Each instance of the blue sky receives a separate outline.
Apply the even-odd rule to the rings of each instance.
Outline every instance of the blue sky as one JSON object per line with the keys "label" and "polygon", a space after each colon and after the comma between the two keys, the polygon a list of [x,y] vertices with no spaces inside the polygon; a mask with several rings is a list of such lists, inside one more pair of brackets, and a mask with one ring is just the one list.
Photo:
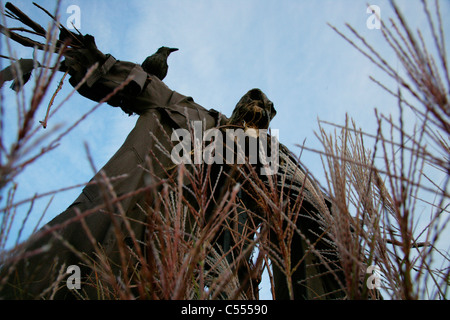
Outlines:
{"label": "blue sky", "polygon": [[[397,113],[397,102],[369,80],[369,74],[389,84],[393,84],[380,71],[332,30],[326,22],[346,31],[344,24],[349,23],[372,44],[395,64],[396,59],[386,46],[379,29],[367,29],[366,22],[369,17],[366,0],[303,1],[297,0],[246,0],[242,1],[196,0],[148,1],[64,0],[61,4],[60,16],[63,24],[70,15],[65,9],[74,4],[80,7],[81,32],[94,35],[99,49],[114,56],[118,59],[140,63],[162,45],[181,49],[169,57],[169,73],[164,82],[171,88],[183,94],[192,96],[196,102],[207,108],[214,108],[229,116],[240,97],[251,88],[261,88],[273,102],[278,112],[270,127],[279,129],[280,141],[297,153],[301,150],[295,147],[306,139],[305,146],[312,148],[320,148],[314,134],[318,129],[317,118],[343,125],[347,112],[365,132],[376,133],[375,108],[382,114]],[[119,109],[104,105],[85,120],[63,140],[58,148],[42,158],[18,177],[18,199],[88,181],[93,176],[83,143],[88,143],[97,170],[101,168],[121,145],[137,119],[126,115]],[[48,131],[57,124],[70,125],[96,104],[76,94],[50,121]],[[426,23],[420,0],[401,0],[398,4],[414,28],[425,29]],[[62,212],[80,193],[81,187],[57,195],[50,206],[44,222]],[[320,181],[324,181],[320,156],[311,152],[303,152],[302,161]],[[46,27],[49,19],[28,1],[12,2]],[[5,139],[14,139],[14,113],[7,109]],[[382,19],[393,16],[389,2],[374,0],[369,3],[380,6]],[[450,1],[440,1],[445,30],[449,30]],[[5,105],[15,103],[13,92],[6,85],[3,91]],[[18,57],[31,58],[32,50],[13,46]],[[57,97],[55,105],[72,90],[67,80]],[[57,84],[56,80],[39,111],[40,118],[44,117],[47,103]],[[38,218],[32,216],[22,239],[28,235]],[[49,198],[37,202],[33,212],[41,212]],[[35,1],[53,12],[54,5],[51,1]],[[24,214],[28,208],[20,207],[17,214]],[[27,99],[31,92],[26,88]],[[32,79],[27,87],[32,87]]]}

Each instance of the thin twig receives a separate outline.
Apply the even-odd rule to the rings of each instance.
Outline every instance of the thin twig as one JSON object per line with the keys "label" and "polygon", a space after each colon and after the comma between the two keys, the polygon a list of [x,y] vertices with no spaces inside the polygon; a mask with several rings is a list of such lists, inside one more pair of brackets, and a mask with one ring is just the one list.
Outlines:
{"label": "thin twig", "polygon": [[68,69],[64,74],[60,81],[56,90],[52,96],[52,97],[47,108],[46,114],[44,120],[40,121],[39,121],[42,125],[45,130],[47,126],[47,121],[49,116],[51,105],[52,107],[55,98],[58,93],[62,88],[63,82],[69,71]]}

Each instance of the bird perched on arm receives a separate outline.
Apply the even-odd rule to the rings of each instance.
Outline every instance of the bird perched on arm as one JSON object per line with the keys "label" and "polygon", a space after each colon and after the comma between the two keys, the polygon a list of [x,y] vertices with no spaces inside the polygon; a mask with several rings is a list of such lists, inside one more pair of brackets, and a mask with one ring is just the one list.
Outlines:
{"label": "bird perched on arm", "polygon": [[161,80],[163,80],[167,74],[168,70],[167,57],[173,52],[179,50],[176,48],[163,47],[158,48],[157,52],[150,56],[145,59],[141,66],[142,66],[143,70],[150,74],[157,76]]}

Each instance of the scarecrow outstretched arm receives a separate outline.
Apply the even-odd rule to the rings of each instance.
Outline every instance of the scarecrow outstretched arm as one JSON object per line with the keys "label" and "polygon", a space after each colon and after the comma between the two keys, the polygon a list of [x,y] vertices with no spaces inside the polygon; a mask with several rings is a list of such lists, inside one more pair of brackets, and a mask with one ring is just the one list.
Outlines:
{"label": "scarecrow outstretched arm", "polygon": [[[80,94],[92,100],[99,102],[125,82],[129,82],[124,88],[107,101],[111,106],[119,106],[123,108],[129,107],[129,101],[136,97],[142,90],[147,80],[147,75],[140,66],[130,62],[116,60],[111,54],[104,54],[97,48],[93,37],[89,35],[85,35],[87,46],[80,49],[70,49],[62,63],[60,70],[68,72],[71,77],[69,81],[73,87],[77,87]],[[88,70],[97,63],[97,67],[88,74]]]}
{"label": "scarecrow outstretched arm", "polygon": [[[120,107],[129,114],[135,113],[141,114],[150,108],[156,107],[167,106],[174,92],[156,77],[146,73],[139,64],[115,59],[112,55],[101,53],[95,45],[94,38],[91,35],[91,44],[88,49],[73,49],[63,62],[61,71],[66,71],[72,76],[69,80],[72,86],[76,87],[79,93],[91,100],[99,102],[119,87],[126,83],[125,87],[108,99],[107,103],[115,107]],[[97,63],[97,67],[88,74],[88,70]]]}
{"label": "scarecrow outstretched arm", "polygon": [[[65,59],[61,63],[59,70],[67,73],[71,76],[70,83],[84,96],[97,102],[103,99],[131,76],[132,80],[122,90],[107,102],[114,106],[120,106],[125,110],[126,101],[137,95],[142,90],[148,75],[135,64],[117,61],[110,55],[103,54],[96,46],[94,37],[88,34],[84,35],[78,32],[73,32],[67,29],[47,10],[37,4],[33,4],[54,20],[60,31],[59,37],[55,41],[54,45],[45,44],[49,40],[48,31],[29,17],[17,7],[8,2],[5,6],[5,15],[9,18],[23,23],[25,28],[10,28],[0,25],[0,32],[12,40],[24,46],[46,51],[52,50],[63,55]],[[20,62],[20,68],[12,66],[0,72],[0,86],[6,81],[24,78],[19,84],[24,84],[29,77],[36,64],[32,59],[21,59],[16,65]],[[42,39],[37,40],[26,37],[17,32],[26,32]],[[88,75],[87,71],[96,64],[99,66]],[[128,106],[127,112],[132,113]],[[21,87],[12,85],[17,89]]]}

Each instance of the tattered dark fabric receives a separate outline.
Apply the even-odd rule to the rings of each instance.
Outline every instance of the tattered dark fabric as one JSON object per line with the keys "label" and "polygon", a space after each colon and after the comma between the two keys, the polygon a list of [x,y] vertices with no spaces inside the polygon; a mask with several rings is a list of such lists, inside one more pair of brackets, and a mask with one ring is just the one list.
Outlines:
{"label": "tattered dark fabric", "polygon": [[[80,94],[94,101],[100,101],[125,81],[129,84],[107,101],[110,105],[121,108],[129,114],[137,113],[139,117],[134,128],[130,133],[121,147],[102,169],[95,176],[69,208],[52,220],[15,252],[16,259],[2,271],[14,270],[10,275],[9,283],[0,291],[0,297],[7,299],[28,298],[50,298],[63,299],[74,297],[63,281],[56,292],[47,290],[58,280],[57,275],[70,265],[82,265],[83,259],[87,257],[95,262],[95,246],[99,243],[109,259],[116,262],[117,274],[120,273],[117,241],[127,241],[130,229],[124,225],[124,217],[129,223],[136,239],[144,240],[146,216],[142,209],[153,205],[152,192],[143,192],[157,186],[167,176],[169,169],[174,166],[169,154],[173,146],[170,137],[173,129],[189,127],[189,121],[201,120],[205,130],[225,124],[229,120],[214,109],[207,110],[190,98],[170,89],[158,77],[146,74],[138,64],[118,60],[91,48],[82,53],[72,52],[63,65],[71,76],[70,83],[75,86],[83,79],[89,67],[99,61],[98,67],[78,90]],[[305,268],[299,268],[295,275],[295,298],[307,299],[338,289],[334,279],[317,277],[327,270],[317,269],[307,272]],[[233,119],[239,119],[253,125],[266,127],[276,113],[272,103],[264,96],[270,108],[249,119],[247,112],[235,113]],[[306,248],[304,240],[299,237],[293,242],[293,264],[303,258]],[[276,289],[280,298],[288,298],[284,275],[275,268]],[[92,299],[98,298],[96,288],[85,288],[86,295]],[[87,266],[81,271],[84,278],[95,276]],[[112,204],[105,200],[105,194],[118,201]],[[251,90],[244,98],[257,94]],[[81,223],[78,214],[86,214]],[[121,240],[117,236],[117,224],[120,230]],[[112,213],[121,215],[122,219],[115,218]],[[74,252],[81,252],[85,257],[80,257]],[[305,262],[315,263],[309,257]]]}

